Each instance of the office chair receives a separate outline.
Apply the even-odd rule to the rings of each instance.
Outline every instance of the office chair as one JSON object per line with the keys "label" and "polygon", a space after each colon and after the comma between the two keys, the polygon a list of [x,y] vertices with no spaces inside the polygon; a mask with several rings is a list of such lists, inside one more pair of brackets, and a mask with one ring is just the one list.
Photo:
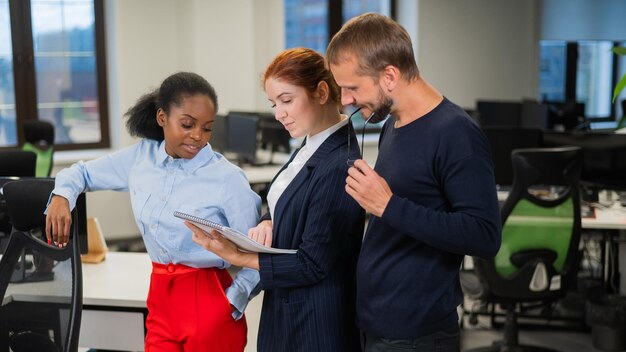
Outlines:
{"label": "office chair", "polygon": [[[82,312],[82,273],[77,232],[78,215],[76,211],[72,212],[71,236],[67,246],[61,249],[47,244],[42,231],[45,224],[44,212],[50,193],[54,186],[54,181],[49,179],[31,179],[6,183],[4,187],[4,193],[13,228],[6,250],[0,261],[0,292],[4,298],[0,314],[0,348],[6,350],[10,347],[12,351],[76,351],[78,347],[79,331]],[[34,272],[45,273],[52,277],[53,281],[33,283],[10,283],[20,258],[24,256],[24,252],[31,254],[35,263]]]}
{"label": "office chair", "polygon": [[55,136],[54,133],[54,127],[50,122],[39,120],[28,120],[24,122],[23,127],[25,142],[21,149],[32,152],[37,155],[36,162],[36,177],[46,177],[50,176],[53,164],[53,158],[54,150],[53,145]]}
{"label": "office chair", "polygon": [[[34,177],[36,170],[36,156],[33,152],[20,150],[0,150],[0,175],[3,179],[0,183],[0,189],[2,184],[9,180],[7,177]],[[8,220],[4,199],[0,193],[0,248],[4,247],[5,238],[10,234],[11,229],[11,225]]]}
{"label": "office chair", "polygon": [[520,346],[518,342],[517,307],[523,303],[532,302],[553,302],[564,296],[576,278],[579,258],[578,248],[581,229],[580,206],[578,185],[582,163],[582,156],[580,147],[561,147],[557,148],[534,148],[513,150],[511,157],[513,163],[514,177],[512,189],[501,210],[502,226],[502,246],[493,260],[474,259],[474,271],[461,271],[461,284],[464,292],[469,298],[489,303],[499,303],[506,311],[503,343],[469,351],[551,351],[536,347]]}
{"label": "office chair", "polygon": [[0,150],[0,176],[34,177],[36,168],[36,159],[37,157],[35,153],[29,151],[19,150]]}

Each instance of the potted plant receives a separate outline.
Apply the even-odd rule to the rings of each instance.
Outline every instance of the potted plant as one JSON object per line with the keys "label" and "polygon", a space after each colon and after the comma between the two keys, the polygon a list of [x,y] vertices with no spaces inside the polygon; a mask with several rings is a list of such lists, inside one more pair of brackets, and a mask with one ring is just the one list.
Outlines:
{"label": "potted plant", "polygon": [[[617,84],[614,89],[612,102],[614,103],[617,97],[620,93],[626,86],[626,73],[621,78]],[[618,129],[626,127],[626,111],[622,111],[622,117],[619,121],[617,127]],[[626,47],[615,47],[611,50],[617,55],[626,55]]]}

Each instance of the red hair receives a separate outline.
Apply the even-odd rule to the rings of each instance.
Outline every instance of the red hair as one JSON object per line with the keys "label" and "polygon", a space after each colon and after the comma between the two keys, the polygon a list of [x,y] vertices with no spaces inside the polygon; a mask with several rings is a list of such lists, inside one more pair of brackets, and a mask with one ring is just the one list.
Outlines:
{"label": "red hair", "polygon": [[329,88],[329,101],[340,106],[340,89],[334,79],[330,71],[327,67],[323,56],[313,50],[306,48],[294,48],[283,51],[276,56],[266,69],[262,79],[263,87],[269,78],[274,78],[306,89],[311,97],[316,91],[319,83],[322,81],[326,82]]}

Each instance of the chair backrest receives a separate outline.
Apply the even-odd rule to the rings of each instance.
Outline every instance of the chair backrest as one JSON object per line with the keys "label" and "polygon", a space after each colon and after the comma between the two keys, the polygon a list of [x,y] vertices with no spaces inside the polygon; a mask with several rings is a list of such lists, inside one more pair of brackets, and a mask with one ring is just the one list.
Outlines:
{"label": "chair backrest", "polygon": [[[560,296],[575,277],[578,260],[578,247],[581,229],[580,204],[578,186],[582,162],[581,148],[575,147],[561,147],[559,148],[535,148],[514,150],[511,155],[514,173],[513,186],[501,210],[502,225],[502,245],[496,257],[490,261],[476,261],[477,273],[487,282],[490,292],[496,297],[513,299],[520,301],[540,299]],[[542,288],[535,288],[538,284],[533,282],[536,278],[538,264],[544,267],[544,280]]]}
{"label": "chair backrest", "polygon": [[23,122],[23,128],[25,141],[35,145],[49,146],[53,146],[55,137],[54,128],[53,124],[47,121],[39,120],[27,120]]}
{"label": "chair backrest", "polygon": [[35,153],[29,151],[19,150],[0,150],[0,176],[34,177],[36,172],[36,159],[37,157]]}
{"label": "chair backrest", "polygon": [[35,177],[48,177],[52,171],[54,149],[53,145],[54,141],[54,127],[50,122],[39,120],[28,120],[24,122],[23,126],[25,142],[22,148],[24,150],[34,152],[37,156]]}
{"label": "chair backrest", "polygon": [[0,262],[0,295],[3,299],[0,311],[4,324],[0,325],[0,349],[9,345],[13,351],[77,351],[82,308],[82,273],[77,231],[77,222],[76,210],[72,214],[73,220],[70,239],[66,247],[60,248],[46,244],[43,232],[45,221],[44,211],[51,191],[54,186],[54,181],[49,179],[31,179],[11,182],[4,185],[3,190],[7,205],[8,212],[13,224],[13,230],[4,254]]}

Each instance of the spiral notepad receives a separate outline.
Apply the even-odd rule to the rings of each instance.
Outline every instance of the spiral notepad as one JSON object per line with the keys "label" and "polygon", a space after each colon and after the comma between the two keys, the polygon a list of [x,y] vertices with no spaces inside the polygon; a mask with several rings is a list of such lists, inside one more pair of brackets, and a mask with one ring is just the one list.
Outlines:
{"label": "spiral notepad", "polygon": [[227,226],[222,225],[212,221],[178,211],[175,211],[173,215],[176,217],[186,220],[192,223],[207,232],[214,230],[218,231],[225,237],[238,246],[240,251],[246,252],[263,253],[286,254],[296,253],[296,250],[288,249],[279,249],[265,246],[251,239],[247,236],[240,232]]}

